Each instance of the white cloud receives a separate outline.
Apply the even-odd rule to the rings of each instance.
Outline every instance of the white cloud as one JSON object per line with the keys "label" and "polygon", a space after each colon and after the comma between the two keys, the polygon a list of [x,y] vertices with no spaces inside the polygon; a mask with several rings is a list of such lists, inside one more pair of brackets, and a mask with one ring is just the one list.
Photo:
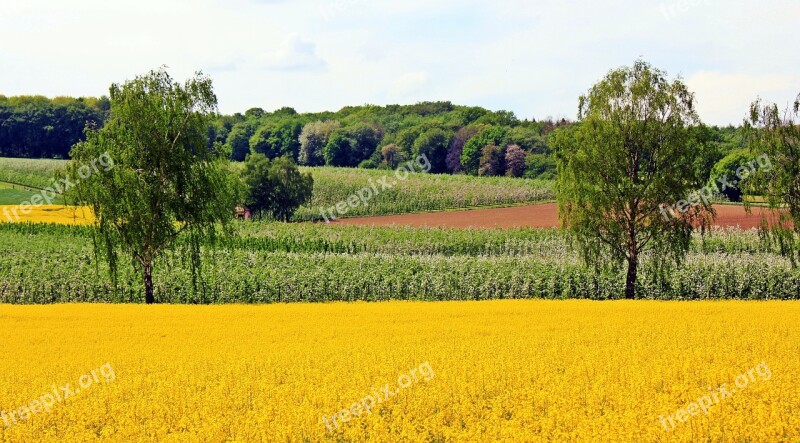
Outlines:
{"label": "white cloud", "polygon": [[[106,93],[109,85],[166,64],[175,78],[184,78],[201,68],[213,77],[222,112],[233,113],[257,105],[269,110],[288,105],[302,111],[339,110],[343,105],[441,100],[513,111],[522,117],[575,116],[578,97],[609,70],[642,58],[674,75],[690,76],[705,122],[715,124],[738,123],[747,111],[747,104],[761,94],[765,99],[785,101],[799,93],[800,35],[795,31],[799,10],[796,0],[737,0],[696,7],[665,21],[658,2],[670,4],[678,0],[656,2],[577,0],[570,2],[532,3],[528,0],[291,0],[70,0],[0,1],[0,40],[9,43],[0,46],[0,94],[95,95]],[[783,85],[781,90],[767,90],[775,83]]]}
{"label": "white cloud", "polygon": [[299,33],[292,33],[285,39],[281,43],[276,50],[268,51],[258,60],[257,66],[262,66],[267,69],[284,70],[306,70],[315,71],[325,68],[326,62],[316,54],[316,47],[314,43],[300,37]]}
{"label": "white cloud", "polygon": [[394,96],[403,97],[417,93],[428,83],[428,76],[425,71],[407,73],[398,78],[394,83],[392,89],[392,93]]}
{"label": "white cloud", "polygon": [[700,70],[686,79],[686,84],[696,95],[698,113],[703,120],[723,124],[728,123],[736,125],[741,123],[747,115],[749,106],[756,98],[760,97],[769,102],[775,102],[782,106],[795,98],[800,89],[800,77],[785,75],[766,74],[758,75],[735,73],[728,73]]}

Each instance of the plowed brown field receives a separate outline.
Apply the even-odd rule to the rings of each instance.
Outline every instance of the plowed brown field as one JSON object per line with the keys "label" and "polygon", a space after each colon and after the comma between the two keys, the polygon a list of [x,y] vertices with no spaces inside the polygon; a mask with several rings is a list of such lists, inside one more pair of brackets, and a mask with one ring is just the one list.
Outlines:
{"label": "plowed brown field", "polygon": [[[503,208],[494,208],[457,211],[354,218],[340,220],[334,223],[354,225],[396,226],[469,228],[498,227],[502,228],[521,227],[548,228],[560,226],[556,203],[541,204]],[[717,218],[715,225],[725,227],[739,227],[744,229],[758,227],[762,218],[768,214],[766,210],[759,208],[753,208],[752,213],[748,215],[742,206],[726,205],[716,205]]]}

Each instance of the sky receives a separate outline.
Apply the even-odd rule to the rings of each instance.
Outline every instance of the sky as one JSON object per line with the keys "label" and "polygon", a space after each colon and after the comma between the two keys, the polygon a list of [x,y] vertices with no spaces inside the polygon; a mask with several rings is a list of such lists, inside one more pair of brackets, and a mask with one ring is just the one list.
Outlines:
{"label": "sky", "polygon": [[212,77],[221,112],[229,114],[257,107],[270,111],[288,105],[301,112],[337,110],[346,105],[410,103],[440,100],[497,110],[512,110],[519,118],[576,118],[578,98],[611,69],[633,64],[639,57],[667,72],[670,78],[682,78],[696,95],[698,113],[704,122],[718,125],[741,124],[751,102],[757,98],[787,106],[800,92],[800,5],[796,0],[733,1],[711,0],[619,1],[425,0],[0,0],[0,95],[97,96],[108,93],[108,87],[164,65],[175,79],[186,79],[199,70]]}

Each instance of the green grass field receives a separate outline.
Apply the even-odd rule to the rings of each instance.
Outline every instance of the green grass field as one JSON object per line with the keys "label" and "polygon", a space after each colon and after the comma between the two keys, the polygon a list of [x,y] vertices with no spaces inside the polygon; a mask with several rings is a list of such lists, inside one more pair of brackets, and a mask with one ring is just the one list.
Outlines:
{"label": "green grass field", "polygon": [[[18,185],[0,181],[0,205],[17,205],[25,202],[29,202],[32,197],[39,194],[39,192],[30,188],[22,187]],[[64,199],[59,197],[53,201],[53,204],[64,204]]]}
{"label": "green grass field", "polygon": [[[552,182],[548,181],[501,177],[477,177],[461,175],[410,174],[406,179],[399,179],[393,171],[345,168],[319,167],[315,168],[300,168],[305,172],[312,172],[315,183],[312,201],[297,210],[295,220],[322,220],[320,209],[327,209],[355,194],[361,189],[369,188],[385,176],[392,189],[383,190],[366,204],[348,211],[347,217],[397,214],[423,212],[491,206],[504,206],[553,200]],[[41,188],[50,185],[55,174],[65,167],[67,161],[0,158],[0,182],[13,182]],[[10,194],[4,197],[5,204],[18,204],[28,198],[25,194]],[[234,164],[234,170],[240,170],[242,164]]]}
{"label": "green grass field", "polygon": [[0,205],[14,205],[30,199],[36,193],[18,187],[14,185],[2,182],[0,182]]}

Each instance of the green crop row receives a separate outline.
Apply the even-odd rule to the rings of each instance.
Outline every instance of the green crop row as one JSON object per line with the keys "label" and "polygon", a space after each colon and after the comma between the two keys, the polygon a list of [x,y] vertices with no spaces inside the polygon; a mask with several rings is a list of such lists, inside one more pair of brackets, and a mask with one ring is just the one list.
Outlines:
{"label": "green crop row", "polygon": [[[377,189],[377,194],[371,197],[366,204],[359,204],[356,208],[349,207],[345,216],[368,216],[437,211],[482,206],[519,204],[545,201],[555,199],[551,181],[498,177],[476,177],[461,175],[410,174],[401,181],[393,171],[321,167],[323,168],[301,168],[311,172],[315,182],[311,201],[298,210],[295,217],[299,220],[323,220],[322,211],[329,212],[330,208],[354,195],[363,189]],[[385,190],[381,180],[391,187]]]}
{"label": "green crop row", "polygon": [[[621,274],[598,274],[584,267],[559,231],[414,229],[370,228],[293,224],[289,225],[257,225],[240,226],[240,239],[221,243],[205,255],[202,279],[195,288],[186,257],[168,252],[156,265],[156,291],[159,301],[178,303],[257,303],[303,301],[416,299],[420,300],[460,300],[510,298],[572,298],[615,299],[623,293]],[[116,290],[110,283],[106,265],[94,257],[89,228],[0,224],[0,302],[12,303],[99,302],[141,302],[142,284],[129,261],[123,261]],[[800,297],[800,272],[777,254],[758,251],[758,236],[753,232],[717,232],[709,252],[702,252],[700,245],[676,271],[664,279],[645,267],[640,282],[642,296],[657,299],[792,299]],[[336,250],[336,245],[351,245],[347,251]],[[730,248],[740,248],[736,255],[725,251]],[[273,239],[258,245],[255,239]]]}
{"label": "green crop row", "polygon": [[[362,253],[407,255],[532,256],[542,257],[553,256],[573,258],[577,256],[569,244],[564,232],[558,229],[540,229],[530,228],[496,229],[414,228],[410,227],[358,226],[318,223],[261,223],[237,222],[234,226],[234,236],[219,238],[215,247],[219,248],[261,252],[356,254]],[[779,253],[776,246],[765,243],[756,230],[716,229],[704,236],[697,234],[691,248],[692,252],[706,254],[712,253],[727,254]],[[90,227],[34,224],[0,224],[0,231],[25,235],[52,235],[57,243],[63,237],[73,238],[82,237],[89,241]]]}

